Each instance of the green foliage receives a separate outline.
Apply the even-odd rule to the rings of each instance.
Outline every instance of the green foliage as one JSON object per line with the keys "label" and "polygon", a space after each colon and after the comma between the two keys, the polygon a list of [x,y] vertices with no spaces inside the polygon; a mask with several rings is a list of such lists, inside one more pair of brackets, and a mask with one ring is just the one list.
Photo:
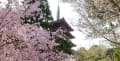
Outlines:
{"label": "green foliage", "polygon": [[[95,45],[90,48],[91,49],[86,50],[86,49],[82,47],[81,49],[80,47],[80,51],[79,49],[75,54],[76,58],[77,56],[78,61],[113,61],[111,57],[109,57],[114,55],[109,54],[111,55],[107,54],[107,53],[109,49],[108,49],[103,46],[99,46]],[[113,51],[109,52],[112,53],[113,53]]]}
{"label": "green foliage", "polygon": [[112,61],[110,57],[107,56],[107,57],[100,60],[98,61]]}
{"label": "green foliage", "polygon": [[109,50],[108,48],[106,55],[110,57],[112,60],[113,61],[119,61],[120,59],[120,52],[119,48],[110,48]]}
{"label": "green foliage", "polygon": [[75,46],[70,40],[66,40],[62,38],[58,38],[56,39],[56,43],[59,43],[59,45],[54,48],[60,51],[62,51],[66,53],[72,54],[73,52],[73,50],[71,49],[74,45]]}
{"label": "green foliage", "polygon": [[119,61],[120,59],[120,54],[119,56],[120,53],[118,48],[114,48],[113,56],[114,60],[115,61]]}
{"label": "green foliage", "polygon": [[99,46],[95,45],[93,46],[88,50],[86,50],[86,49],[82,47],[83,48],[79,48],[81,49],[75,52],[75,56],[77,57],[78,61],[120,61],[120,52],[118,48],[104,48],[103,46]]}

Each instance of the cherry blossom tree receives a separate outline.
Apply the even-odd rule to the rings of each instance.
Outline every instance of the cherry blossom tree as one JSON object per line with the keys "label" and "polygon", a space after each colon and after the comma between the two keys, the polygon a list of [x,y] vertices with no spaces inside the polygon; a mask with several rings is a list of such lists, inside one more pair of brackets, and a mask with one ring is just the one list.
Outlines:
{"label": "cherry blossom tree", "polygon": [[[0,8],[0,61],[55,61],[65,59],[63,58],[67,55],[62,52],[58,51],[57,51],[53,49],[57,44],[54,41],[54,37],[51,41],[50,39],[51,37],[48,31],[45,30],[36,26],[36,25],[27,24],[23,24],[22,17],[31,15],[31,13],[39,9],[37,8],[39,1],[40,0],[25,0],[23,3],[23,5],[19,5],[18,0],[8,0],[8,3],[7,3],[5,8]],[[30,3],[30,1],[34,1],[35,3],[28,4],[26,3]]]}

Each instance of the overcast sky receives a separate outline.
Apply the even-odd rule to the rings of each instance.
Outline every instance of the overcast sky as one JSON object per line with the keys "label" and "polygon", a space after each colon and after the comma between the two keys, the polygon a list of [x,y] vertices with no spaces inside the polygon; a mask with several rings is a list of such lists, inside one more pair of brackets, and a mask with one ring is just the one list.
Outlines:
{"label": "overcast sky", "polygon": [[[75,36],[75,39],[70,40],[75,44],[76,44],[76,47],[72,48],[76,50],[80,48],[81,47],[86,47],[84,48],[88,49],[93,45],[104,45],[109,46],[109,44],[105,44],[107,43],[100,40],[102,39],[88,40],[86,40],[85,37],[85,35],[79,31],[77,30],[75,26],[71,26],[74,28],[74,32],[71,33]],[[73,9],[70,5],[71,4],[65,3],[59,3],[60,7],[60,16],[65,18],[66,20],[70,25],[78,23],[76,17],[77,19],[77,13],[75,13]],[[55,19],[56,19],[57,11],[58,4],[58,0],[48,0],[49,2],[50,8],[52,12],[52,14],[54,18]],[[80,0],[82,1],[84,0]]]}

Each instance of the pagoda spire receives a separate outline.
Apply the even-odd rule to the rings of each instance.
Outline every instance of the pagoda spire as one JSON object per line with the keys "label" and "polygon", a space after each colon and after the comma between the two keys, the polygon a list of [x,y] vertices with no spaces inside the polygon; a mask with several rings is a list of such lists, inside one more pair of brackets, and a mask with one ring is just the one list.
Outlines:
{"label": "pagoda spire", "polygon": [[59,0],[58,0],[58,4],[57,11],[57,20],[60,20],[60,11]]}

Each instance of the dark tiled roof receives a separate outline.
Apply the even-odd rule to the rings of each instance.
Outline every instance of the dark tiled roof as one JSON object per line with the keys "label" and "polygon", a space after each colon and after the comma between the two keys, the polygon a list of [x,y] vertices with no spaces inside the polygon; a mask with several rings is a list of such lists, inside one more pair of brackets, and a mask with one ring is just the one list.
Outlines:
{"label": "dark tiled roof", "polygon": [[74,30],[70,27],[70,26],[65,20],[63,17],[62,19],[55,21],[54,20],[52,31],[54,32],[60,28],[61,26],[62,28],[65,32],[64,34],[70,37],[70,38],[74,38],[74,36],[69,32]]}
{"label": "dark tiled roof", "polygon": [[64,33],[71,38],[76,38],[69,32]]}
{"label": "dark tiled roof", "polygon": [[60,27],[66,28],[68,31],[73,31],[73,30],[70,26],[65,20],[63,17],[62,19],[55,21],[53,25],[53,28],[57,29],[56,30]]}

